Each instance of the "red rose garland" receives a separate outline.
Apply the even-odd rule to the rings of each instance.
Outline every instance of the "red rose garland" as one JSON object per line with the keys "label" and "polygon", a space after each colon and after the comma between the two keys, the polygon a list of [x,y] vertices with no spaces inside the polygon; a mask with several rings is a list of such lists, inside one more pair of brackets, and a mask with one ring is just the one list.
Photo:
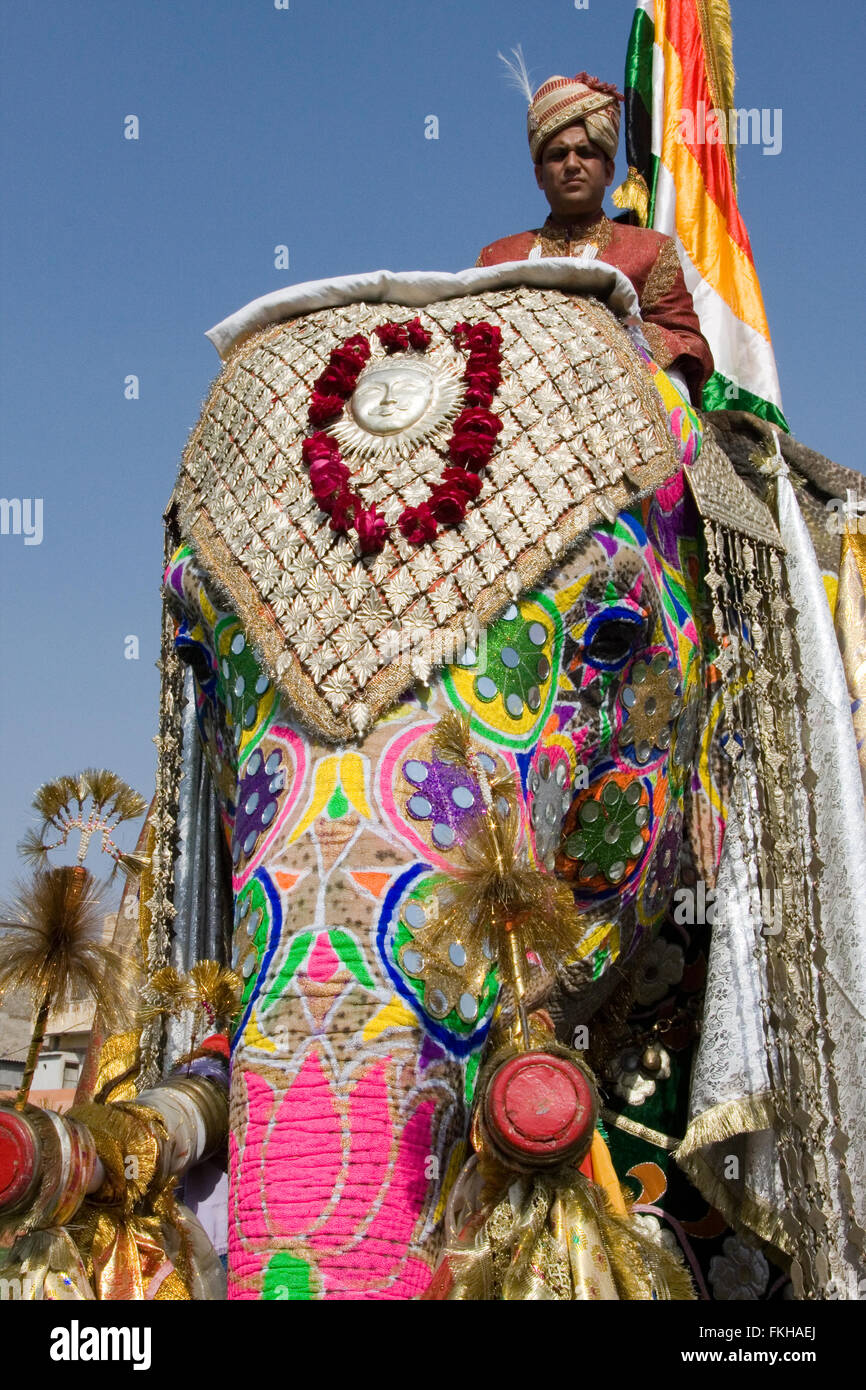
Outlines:
{"label": "red rose garland", "polygon": [[[428,503],[404,508],[396,524],[411,544],[420,544],[435,537],[440,526],[455,525],[464,519],[468,502],[477,497],[483,484],[479,474],[491,457],[502,422],[489,408],[501,380],[501,329],[485,322],[473,325],[458,323],[451,332],[452,341],[459,350],[469,349],[463,379],[466,383],[465,404],[454,423],[448,447],[451,465],[444,468],[440,482],[431,488]],[[375,504],[364,509],[362,497],[349,484],[350,475],[336,440],[321,428],[340,415],[370,357],[369,339],[358,333],[331,352],[328,364],[314,384],[307,418],[318,432],[303,441],[302,455],[309,472],[312,491],[320,507],[331,515],[330,528],[345,535],[354,528],[362,554],[382,551],[390,529]],[[387,322],[374,330],[388,355],[411,349],[425,352],[432,338],[417,318],[403,323]]]}

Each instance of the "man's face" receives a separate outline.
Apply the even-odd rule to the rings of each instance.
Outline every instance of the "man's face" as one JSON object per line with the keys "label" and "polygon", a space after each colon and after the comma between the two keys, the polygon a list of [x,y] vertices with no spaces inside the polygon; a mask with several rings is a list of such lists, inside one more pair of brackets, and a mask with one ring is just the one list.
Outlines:
{"label": "man's face", "polygon": [[613,183],[615,168],[614,163],[588,136],[582,122],[567,127],[550,138],[542,150],[541,163],[534,166],[538,186],[545,194],[554,217],[567,221],[601,211],[605,190]]}

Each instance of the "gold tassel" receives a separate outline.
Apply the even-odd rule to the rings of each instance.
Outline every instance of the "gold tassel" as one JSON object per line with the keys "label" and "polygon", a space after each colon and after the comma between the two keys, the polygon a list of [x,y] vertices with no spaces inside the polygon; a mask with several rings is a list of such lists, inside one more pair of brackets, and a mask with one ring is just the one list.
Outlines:
{"label": "gold tassel", "polygon": [[[548,1172],[536,1172],[537,1160],[507,1159],[499,1150],[480,1100],[500,1068],[520,1052],[563,1056],[581,1070],[594,1094],[593,1077],[572,1051],[555,1042],[549,1021],[541,1015],[526,1019],[524,978],[527,955],[531,950],[551,972],[572,957],[582,922],[569,885],[527,862],[519,848],[521,823],[515,809],[516,788],[500,779],[491,784],[473,747],[468,718],[451,715],[441,721],[432,741],[437,756],[466,768],[478,782],[485,808],[462,846],[467,867],[451,871],[448,898],[423,932],[423,954],[440,953],[444,943],[457,939],[471,954],[497,960],[501,980],[514,992],[518,1024],[503,1047],[489,1059],[479,1079],[472,1135],[482,1187],[481,1206],[454,1235],[428,1297],[455,1300],[531,1300],[693,1298],[691,1282],[679,1259],[643,1236],[633,1218],[614,1211],[603,1190],[576,1169],[574,1154]],[[596,1099],[587,1123],[587,1146],[594,1128]]]}
{"label": "gold tassel", "polygon": [[142,1026],[158,1017],[179,1017],[190,1003],[187,978],[173,966],[164,966],[153,974],[141,991],[145,1003],[139,1010],[136,1021]]}
{"label": "gold tassel", "polygon": [[432,738],[433,751],[440,760],[455,765],[465,767],[478,782],[485,805],[489,808],[502,798],[509,809],[516,804],[516,789],[513,775],[509,770],[490,779],[480,764],[472,739],[470,717],[456,713],[446,714],[437,725]]}
{"label": "gold tassel", "polygon": [[229,1022],[237,1010],[243,984],[241,976],[233,970],[222,966],[215,960],[203,960],[196,963],[189,972],[187,978],[190,1001],[195,1009],[203,1011],[211,1026],[218,1027]]}
{"label": "gold tassel", "polygon": [[629,166],[627,177],[623,183],[615,189],[611,196],[615,205],[622,210],[632,210],[636,214],[640,226],[645,228],[648,224],[649,210],[649,189],[645,179],[633,166]]}
{"label": "gold tassel", "polygon": [[143,1024],[162,1016],[178,1018],[189,1010],[193,1012],[196,1027],[201,1015],[209,1025],[215,1028],[227,1023],[237,1010],[243,982],[238,973],[212,960],[203,960],[196,963],[185,975],[172,966],[166,966],[155,972],[141,991],[145,1001],[138,1015],[139,1024]]}
{"label": "gold tassel", "polygon": [[448,881],[449,903],[423,933],[425,953],[436,953],[450,940],[460,941],[473,956],[498,961],[501,982],[512,990],[526,1050],[531,1046],[524,1014],[526,954],[533,952],[551,972],[571,959],[583,923],[568,884],[530,864],[518,850],[520,820],[516,810],[517,794],[512,774],[489,779],[472,744],[469,717],[451,714],[441,719],[433,738],[433,749],[441,759],[464,767],[478,781],[485,810],[476,820],[462,848],[467,867],[453,869]]}

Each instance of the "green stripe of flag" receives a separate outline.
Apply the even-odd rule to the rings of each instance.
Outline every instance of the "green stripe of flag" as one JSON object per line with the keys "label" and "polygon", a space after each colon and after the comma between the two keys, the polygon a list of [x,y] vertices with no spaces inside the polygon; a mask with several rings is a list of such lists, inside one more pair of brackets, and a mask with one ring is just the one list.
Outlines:
{"label": "green stripe of flag", "polygon": [[763,398],[737,385],[718,371],[713,373],[703,391],[702,406],[705,411],[720,410],[739,410],[748,412],[778,426],[786,432],[790,432],[788,423],[780,409]]}
{"label": "green stripe of flag", "polygon": [[627,49],[625,72],[625,110],[626,154],[629,166],[637,171],[645,181],[649,192],[649,212],[647,225],[651,227],[653,223],[656,183],[658,172],[658,157],[652,153],[653,65],[655,22],[643,8],[637,8],[634,16]]}
{"label": "green stripe of flag", "polygon": [[653,48],[655,29],[654,22],[643,9],[636,9],[629,39],[626,58],[625,79],[626,92],[631,88],[640,98],[648,114],[652,112],[652,82]]}

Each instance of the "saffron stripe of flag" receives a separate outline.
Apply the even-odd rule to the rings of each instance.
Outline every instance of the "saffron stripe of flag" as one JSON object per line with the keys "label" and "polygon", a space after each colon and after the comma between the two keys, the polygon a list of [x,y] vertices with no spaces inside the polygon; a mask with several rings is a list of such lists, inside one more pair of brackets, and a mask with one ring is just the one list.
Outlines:
{"label": "saffron stripe of flag", "polygon": [[733,99],[732,66],[727,85],[722,75],[731,48],[730,19],[726,4],[716,0],[638,0],[626,55],[626,151],[629,164],[629,177],[614,198],[619,206],[634,208],[641,223],[674,237],[701,324],[713,352],[717,369],[704,390],[704,409],[742,408],[787,429],[765,310],[748,235],[737,204],[732,152],[726,147],[713,112],[724,110],[724,137],[730,134]]}

